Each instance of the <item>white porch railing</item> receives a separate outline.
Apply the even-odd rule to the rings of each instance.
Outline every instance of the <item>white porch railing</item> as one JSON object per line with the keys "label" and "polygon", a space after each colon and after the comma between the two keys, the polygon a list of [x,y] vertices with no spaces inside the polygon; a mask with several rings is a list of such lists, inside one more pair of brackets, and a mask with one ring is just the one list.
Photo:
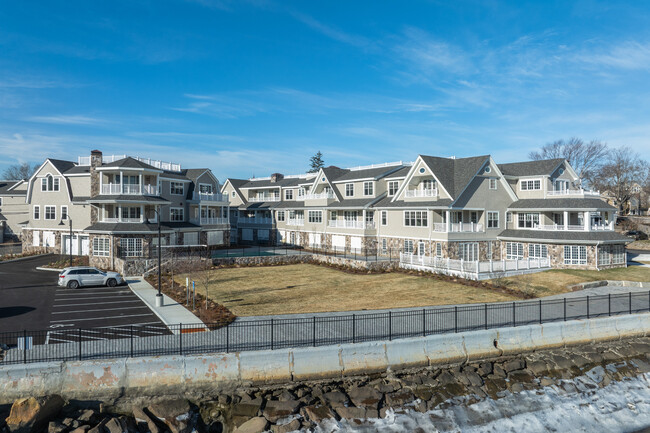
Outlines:
{"label": "white porch railing", "polygon": [[241,224],[272,224],[272,220],[271,218],[267,218],[257,217],[255,218],[243,217],[238,219],[238,223]]}
{"label": "white porch railing", "polygon": [[229,222],[228,218],[214,217],[203,217],[199,218],[191,218],[190,221],[191,223],[199,225],[212,225],[229,224]]}
{"label": "white porch railing", "polygon": [[335,192],[329,191],[331,192],[326,192],[315,194],[305,194],[305,195],[301,197],[305,199],[303,200],[318,199],[333,199],[336,197],[334,193]]}
{"label": "white porch railing", "polygon": [[228,197],[226,194],[216,193],[205,193],[193,192],[193,200],[198,201],[211,201],[228,202]]}
{"label": "white porch railing", "polygon": [[573,190],[569,189],[564,190],[553,190],[547,191],[546,196],[562,196],[569,197],[574,196],[572,197],[583,196],[581,197],[588,196],[600,196],[599,191],[595,191],[580,189],[575,189]]}
{"label": "white porch railing", "polygon": [[[532,228],[537,230],[552,231],[585,231],[585,226],[581,224],[579,225],[569,225],[565,226],[561,224],[555,224],[551,225],[537,225]],[[613,221],[607,224],[592,224],[589,228],[593,231],[611,231],[615,230]]]}
{"label": "white porch railing", "polygon": [[364,229],[375,229],[375,222],[366,222],[354,220],[331,220],[328,222],[328,226],[334,228],[341,228]]}
{"label": "white porch railing", "polygon": [[[173,171],[177,172],[181,171],[181,165],[176,163],[160,161],[161,160],[153,160],[149,158],[131,157],[137,160],[145,163],[154,167],[162,170]],[[114,162],[123,159],[127,158],[128,155],[102,155],[102,163],[106,164]],[[89,166],[91,162],[90,156],[78,156],[78,166]]]}
{"label": "white porch railing", "polygon": [[425,256],[406,253],[400,253],[400,265],[407,267],[427,268],[433,272],[449,274],[462,276],[473,279],[479,279],[494,278],[494,274],[502,273],[514,275],[518,273],[534,270],[550,269],[550,260],[547,258],[531,258],[519,260],[479,261],[470,261],[454,259]]}
{"label": "white porch railing", "polygon": [[304,226],[304,219],[299,219],[295,218],[291,219],[291,218],[287,220],[287,225],[292,226]]}
{"label": "white porch railing", "polygon": [[143,222],[145,221],[141,218],[111,218],[105,217],[107,218],[103,218],[100,222],[113,223],[136,223]]}
{"label": "white porch railing", "polygon": [[277,202],[281,201],[280,195],[276,196],[266,195],[268,196],[258,196],[252,197],[247,200],[250,202]]}
{"label": "white porch railing", "polygon": [[159,190],[157,185],[153,185],[125,184],[103,184],[101,190],[101,195],[153,195],[155,196],[160,195]]}
{"label": "white porch railing", "polygon": [[483,232],[483,224],[470,222],[471,223],[450,223],[450,232]]}
{"label": "white porch railing", "polygon": [[406,190],[405,193],[405,197],[408,198],[431,197],[437,197],[438,195],[438,190],[436,189],[415,189],[411,190]]}

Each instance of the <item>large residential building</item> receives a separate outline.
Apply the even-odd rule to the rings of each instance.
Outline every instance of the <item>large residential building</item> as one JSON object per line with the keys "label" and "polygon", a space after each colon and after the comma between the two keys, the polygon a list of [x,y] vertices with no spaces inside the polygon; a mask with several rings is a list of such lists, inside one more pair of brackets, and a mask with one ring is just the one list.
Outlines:
{"label": "large residential building", "polygon": [[150,246],[158,244],[158,218],[160,222],[163,245],[224,245],[229,243],[228,200],[220,192],[219,182],[209,169],[183,169],[177,164],[125,156],[103,156],[100,151],[92,151],[89,157],[79,157],[76,162],[48,158],[27,182],[23,200],[28,210],[22,229],[23,251],[43,251],[90,256],[90,264],[105,268],[119,268],[117,261],[148,256]]}
{"label": "large residential building", "polygon": [[241,243],[276,244],[284,243],[312,247],[382,254],[405,254],[420,258],[421,263],[460,261],[489,263],[512,261],[516,264],[531,260],[546,267],[599,269],[626,265],[625,244],[629,239],[615,232],[616,210],[597,194],[582,189],[580,180],[566,160],[559,159],[498,165],[489,155],[466,158],[444,158],[420,155],[413,163],[392,163],[347,169],[328,167],[310,175],[286,176],[276,173],[267,178],[226,180],[221,190],[231,201],[231,240]]}
{"label": "large residential building", "polygon": [[5,242],[20,242],[22,226],[26,224],[29,216],[29,210],[25,200],[28,182],[24,180],[14,181],[4,181],[0,180],[0,243]]}

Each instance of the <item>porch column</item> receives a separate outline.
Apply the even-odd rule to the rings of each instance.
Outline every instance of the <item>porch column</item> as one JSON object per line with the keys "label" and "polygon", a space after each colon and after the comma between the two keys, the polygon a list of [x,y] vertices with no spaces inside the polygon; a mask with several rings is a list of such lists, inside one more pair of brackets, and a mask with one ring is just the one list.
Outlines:
{"label": "porch column", "polygon": [[362,212],[362,226],[365,230],[366,214],[366,209],[363,209]]}
{"label": "porch column", "polygon": [[103,192],[103,174],[100,170],[99,175],[99,194],[100,196]]}
{"label": "porch column", "polygon": [[144,205],[142,205],[140,206],[141,210],[140,222],[144,222],[144,215],[145,217],[144,209]]}
{"label": "porch column", "polygon": [[119,194],[121,194],[124,192],[123,183],[123,172],[121,171],[119,171],[119,183],[115,183],[119,185]]}
{"label": "porch column", "polygon": [[139,181],[140,193],[141,195],[144,191],[143,184],[143,175],[141,174],[139,174]]}
{"label": "porch column", "polygon": [[450,211],[448,210],[445,211],[446,221],[446,232],[450,232],[450,222],[451,220],[450,215]]}
{"label": "porch column", "polygon": [[565,231],[568,230],[569,211],[564,211],[563,216],[564,229]]}
{"label": "porch column", "polygon": [[584,229],[585,231],[589,231],[591,230],[590,213],[589,211],[586,211],[582,214],[584,215],[583,217]]}
{"label": "porch column", "polygon": [[121,222],[122,222],[122,206],[120,205],[117,207],[118,211],[118,221]]}

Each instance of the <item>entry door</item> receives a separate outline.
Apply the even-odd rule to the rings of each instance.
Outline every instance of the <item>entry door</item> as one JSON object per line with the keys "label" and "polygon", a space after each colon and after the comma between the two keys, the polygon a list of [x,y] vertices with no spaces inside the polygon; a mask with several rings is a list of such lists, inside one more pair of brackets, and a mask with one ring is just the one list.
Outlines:
{"label": "entry door", "polygon": [[86,256],[90,255],[89,254],[89,237],[87,236],[82,236],[80,237],[81,251],[81,255]]}
{"label": "entry door", "polygon": [[460,243],[460,259],[467,261],[473,261],[478,260],[478,243],[474,242],[470,242],[466,243]]}
{"label": "entry door", "polygon": [[418,247],[417,254],[421,262],[422,261],[424,260],[425,252],[425,242],[421,241],[418,243]]}
{"label": "entry door", "polygon": [[290,243],[291,245],[295,245],[296,243],[296,239],[295,232],[291,232],[290,237]]}
{"label": "entry door", "polygon": [[462,217],[462,212],[454,211],[455,212],[451,212],[452,221],[450,222],[455,223],[462,223],[463,218]]}

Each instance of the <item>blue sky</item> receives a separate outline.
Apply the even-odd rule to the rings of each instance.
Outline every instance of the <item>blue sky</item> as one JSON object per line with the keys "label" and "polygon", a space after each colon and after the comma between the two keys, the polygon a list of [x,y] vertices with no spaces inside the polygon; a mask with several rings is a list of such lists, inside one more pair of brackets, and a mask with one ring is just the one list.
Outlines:
{"label": "blue sky", "polygon": [[71,160],[96,148],[107,154],[131,154],[211,168],[219,178],[265,176],[272,172],[297,173],[307,169],[309,157],[321,149],[328,164],[344,167],[399,160],[414,160],[418,154],[459,157],[490,153],[501,163],[527,159],[528,152],[558,138],[600,139],[615,147],[627,145],[650,160],[650,7],[646,2],[540,1],[281,2],[260,0],[18,1],[0,0],[0,170],[18,162],[42,162],[47,156]]}

